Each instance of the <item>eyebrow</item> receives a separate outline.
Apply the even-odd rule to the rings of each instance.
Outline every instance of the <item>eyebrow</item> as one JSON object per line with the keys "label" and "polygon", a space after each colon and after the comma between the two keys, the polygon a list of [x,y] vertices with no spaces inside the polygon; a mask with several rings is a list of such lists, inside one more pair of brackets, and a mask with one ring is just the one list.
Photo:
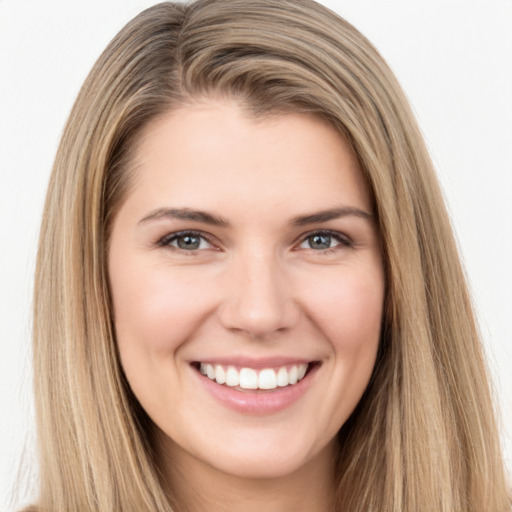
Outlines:
{"label": "eyebrow", "polygon": [[[190,221],[195,221],[219,227],[227,228],[232,226],[227,220],[223,218],[204,211],[185,208],[159,208],[154,210],[140,220],[139,224],[145,223],[154,220],[166,218]],[[337,207],[306,215],[294,217],[289,223],[293,226],[299,227],[311,224],[322,223],[339,218],[349,216],[353,216],[368,220],[373,220],[373,215],[361,209],[354,207]]]}
{"label": "eyebrow", "polygon": [[158,219],[166,218],[182,220],[195,221],[219,227],[230,227],[230,223],[221,217],[209,213],[204,211],[194,210],[187,208],[161,208],[154,210],[140,220],[139,224]]}
{"label": "eyebrow", "polygon": [[312,214],[296,217],[291,220],[291,224],[299,227],[311,224],[321,223],[347,216],[353,216],[368,220],[373,220],[373,215],[361,209],[354,207],[340,207],[325,210]]}

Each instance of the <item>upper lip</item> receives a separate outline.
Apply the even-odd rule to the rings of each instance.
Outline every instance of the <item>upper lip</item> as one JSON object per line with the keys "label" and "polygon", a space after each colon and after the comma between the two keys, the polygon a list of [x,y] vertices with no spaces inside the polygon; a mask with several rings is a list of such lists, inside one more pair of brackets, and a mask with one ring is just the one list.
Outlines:
{"label": "upper lip", "polygon": [[218,364],[222,366],[230,366],[242,368],[262,369],[267,368],[273,368],[318,362],[318,359],[313,359],[281,356],[260,358],[241,357],[210,357],[198,359],[190,362],[191,364],[198,363],[210,364],[214,365]]}

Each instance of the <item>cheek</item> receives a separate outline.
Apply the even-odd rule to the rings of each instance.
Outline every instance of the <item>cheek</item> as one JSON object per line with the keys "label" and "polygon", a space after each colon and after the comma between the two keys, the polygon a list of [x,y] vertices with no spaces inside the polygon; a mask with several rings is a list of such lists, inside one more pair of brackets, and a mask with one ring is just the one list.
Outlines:
{"label": "cheek", "polygon": [[304,287],[307,292],[308,309],[313,321],[330,343],[337,356],[343,358],[358,357],[374,359],[380,338],[384,295],[384,282],[383,273],[378,265],[369,270],[357,272],[352,269],[341,269],[338,275],[309,285]]}
{"label": "cheek", "polygon": [[189,337],[208,310],[207,304],[213,301],[205,285],[199,286],[197,278],[189,278],[186,272],[177,273],[157,266],[143,271],[125,272],[111,272],[116,337],[123,362],[131,353],[135,357],[137,353],[146,352],[151,353],[153,357],[165,356],[178,349]]}
{"label": "cheek", "polygon": [[[384,278],[379,266],[366,272],[348,272],[335,281],[329,281],[316,299],[316,323],[320,328],[325,339],[329,342],[333,356],[330,361],[331,381],[325,392],[325,400],[338,405],[334,408],[335,412],[331,418],[333,431],[337,431],[343,425],[359,402],[370,380],[375,364],[380,340],[384,294]],[[330,300],[322,299],[329,296]]]}
{"label": "cheek", "polygon": [[[183,367],[177,363],[182,345],[186,343],[193,337],[212,303],[213,296],[204,285],[198,286],[197,279],[190,279],[183,270],[176,272],[162,266],[151,267],[134,264],[117,271],[113,269],[110,276],[113,299],[116,339],[122,367],[132,390],[144,409],[152,416],[160,418],[159,422],[169,421],[168,417],[159,417],[169,413],[165,406],[169,401],[169,390],[178,389],[183,375]],[[172,401],[179,404],[180,396],[174,396]]]}

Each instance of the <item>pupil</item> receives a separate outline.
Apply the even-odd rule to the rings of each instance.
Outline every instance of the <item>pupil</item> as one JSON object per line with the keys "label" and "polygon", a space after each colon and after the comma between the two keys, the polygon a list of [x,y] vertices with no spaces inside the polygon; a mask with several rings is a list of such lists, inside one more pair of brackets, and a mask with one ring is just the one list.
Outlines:
{"label": "pupil", "polygon": [[309,237],[309,241],[311,248],[316,249],[326,249],[330,247],[331,243],[331,236],[329,235],[325,235],[317,234]]}
{"label": "pupil", "polygon": [[195,236],[185,235],[186,236],[179,237],[178,240],[178,246],[182,249],[189,250],[196,249],[199,247],[200,241],[199,237]]}

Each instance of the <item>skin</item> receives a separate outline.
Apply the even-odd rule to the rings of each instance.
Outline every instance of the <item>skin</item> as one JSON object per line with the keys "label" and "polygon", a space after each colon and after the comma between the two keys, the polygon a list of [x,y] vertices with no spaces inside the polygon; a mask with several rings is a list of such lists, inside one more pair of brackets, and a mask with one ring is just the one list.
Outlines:
{"label": "skin", "polygon": [[[319,118],[298,113],[256,120],[248,116],[235,102],[211,100],[176,110],[150,122],[143,133],[134,160],[135,180],[114,221],[109,256],[109,273],[113,299],[115,328],[121,361],[132,390],[156,426],[155,440],[168,490],[186,510],[253,510],[280,511],[332,510],[334,495],[334,457],[336,450],[336,435],[359,401],[370,379],[378,350],[384,295],[384,275],[378,234],[373,219],[369,194],[351,149],[343,137]],[[224,357],[298,357],[317,362],[306,391],[290,405],[274,413],[243,414],[214,399],[191,362]],[[215,226],[203,218],[177,219],[163,209],[200,210],[224,221]],[[171,234],[191,230],[199,233],[200,246],[191,250],[178,248],[184,240]],[[315,213],[344,208],[342,214],[330,219],[304,218]],[[314,245],[310,234],[324,231],[326,249]]]}

